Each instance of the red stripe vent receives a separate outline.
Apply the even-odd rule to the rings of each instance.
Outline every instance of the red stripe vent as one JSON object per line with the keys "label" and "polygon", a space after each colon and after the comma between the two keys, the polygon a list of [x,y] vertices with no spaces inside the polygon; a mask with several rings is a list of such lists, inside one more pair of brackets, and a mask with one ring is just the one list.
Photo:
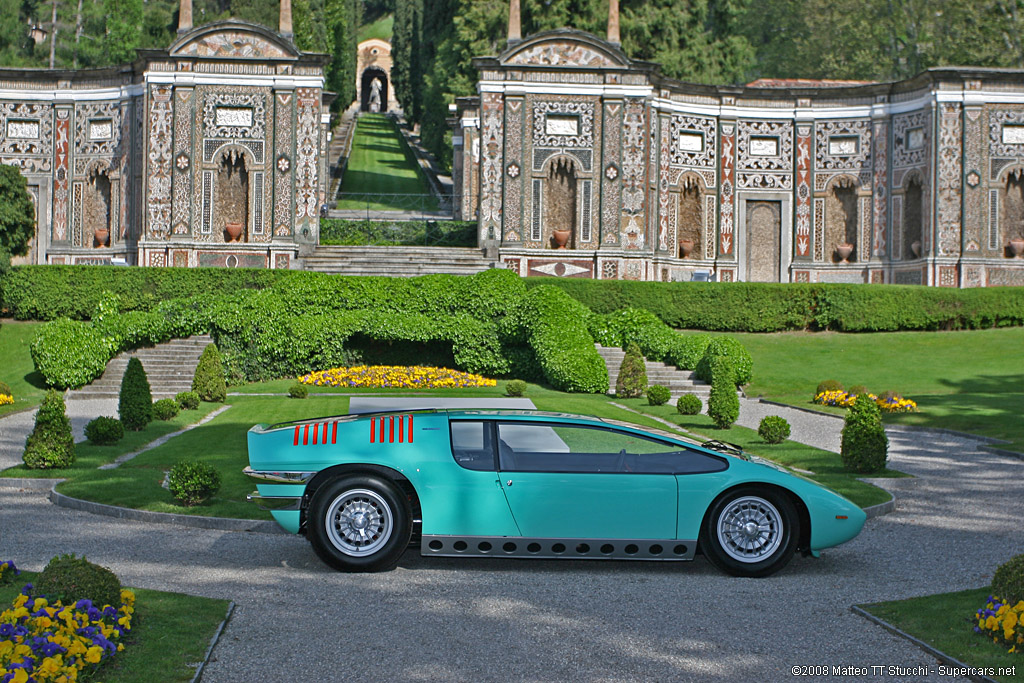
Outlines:
{"label": "red stripe vent", "polygon": [[297,446],[299,442],[299,438],[301,427],[297,424],[294,431],[293,446]]}
{"label": "red stripe vent", "polygon": [[[389,416],[377,418],[371,418],[370,429],[370,443],[396,443],[396,417],[397,419],[397,443],[413,443],[413,415],[407,415]],[[336,443],[337,423],[334,423],[332,435],[332,443]],[[327,439],[327,427],[325,423],[323,439]]]}
{"label": "red stripe vent", "polygon": [[309,426],[308,424],[304,426],[303,435],[303,445],[308,445],[309,430]]}
{"label": "red stripe vent", "polygon": [[338,421],[333,422],[332,431],[331,444],[336,444]]}
{"label": "red stripe vent", "polygon": [[371,418],[370,431],[370,443],[375,443],[376,439],[376,418]]}
{"label": "red stripe vent", "polygon": [[413,443],[413,417],[410,413],[408,416],[408,426],[407,430],[408,438],[408,443]]}
{"label": "red stripe vent", "polygon": [[313,438],[312,444],[315,445],[317,444],[318,438],[319,427],[319,423],[315,424],[314,423]]}
{"label": "red stripe vent", "polygon": [[384,418],[380,418],[379,422],[380,426],[379,436],[379,440],[382,444],[385,438],[385,432],[386,422]]}
{"label": "red stripe vent", "polygon": [[389,443],[394,443],[395,431],[394,426],[395,428],[395,423],[394,416],[389,416]]}
{"label": "red stripe vent", "polygon": [[398,421],[398,441],[401,442],[403,441],[403,437],[404,429],[403,430],[404,422],[404,416],[399,416]]}

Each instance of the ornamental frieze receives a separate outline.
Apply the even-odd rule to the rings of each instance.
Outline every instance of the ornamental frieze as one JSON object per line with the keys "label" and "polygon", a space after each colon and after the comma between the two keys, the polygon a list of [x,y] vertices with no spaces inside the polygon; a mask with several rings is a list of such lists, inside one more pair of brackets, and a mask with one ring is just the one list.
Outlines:
{"label": "ornamental frieze", "polygon": [[517,53],[507,60],[506,64],[600,67],[607,67],[618,66],[618,64],[605,55],[591,48],[575,42],[563,41],[553,41],[531,47]]}
{"label": "ornamental frieze", "polygon": [[714,118],[676,114],[671,117],[671,145],[669,155],[670,165],[696,168],[715,168],[717,145],[716,147],[717,125]]}
{"label": "ornamental frieze", "polygon": [[533,102],[533,147],[578,148],[592,148],[594,143],[594,114],[595,104],[591,102],[549,101]]}
{"label": "ornamental frieze", "polygon": [[1001,108],[989,112],[989,157],[995,157],[1024,158],[1024,109],[1018,108]]}
{"label": "ornamental frieze", "polygon": [[278,59],[292,56],[280,47],[266,40],[261,39],[249,32],[233,31],[219,31],[205,36],[189,43],[173,53],[175,55],[186,55],[208,57],[225,58]]}
{"label": "ornamental frieze", "polygon": [[2,103],[0,109],[0,155],[49,155],[53,141],[52,114],[52,106],[48,104],[22,103]]}
{"label": "ornamental frieze", "polygon": [[922,111],[893,116],[893,168],[903,168],[922,165],[927,161],[927,150],[929,143],[930,115],[928,111]]}
{"label": "ornamental frieze", "polygon": [[100,102],[77,104],[75,110],[75,154],[86,156],[112,156],[120,144],[121,112],[120,103],[116,102]]}
{"label": "ornamental frieze", "polygon": [[205,93],[203,97],[202,118],[204,137],[235,139],[240,138],[261,139],[266,136],[267,93],[265,88],[243,87],[220,87],[216,91]]}
{"label": "ornamental frieze", "polygon": [[820,122],[816,124],[815,166],[816,170],[857,170],[871,166],[871,123],[868,119],[855,121],[832,121]]}
{"label": "ornamental frieze", "polygon": [[793,123],[786,122],[739,121],[737,125],[736,147],[737,169],[751,171],[783,171],[792,172],[793,146]]}

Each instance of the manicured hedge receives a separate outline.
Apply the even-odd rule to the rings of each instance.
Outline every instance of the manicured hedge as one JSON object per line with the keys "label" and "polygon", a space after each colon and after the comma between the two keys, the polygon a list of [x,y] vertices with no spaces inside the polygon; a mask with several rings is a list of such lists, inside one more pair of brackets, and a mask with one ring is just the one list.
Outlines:
{"label": "manicured hedge", "polygon": [[436,246],[477,247],[477,223],[472,221],[382,221],[332,219],[320,219],[320,243],[326,245],[388,245],[392,244],[414,246],[423,245]]}

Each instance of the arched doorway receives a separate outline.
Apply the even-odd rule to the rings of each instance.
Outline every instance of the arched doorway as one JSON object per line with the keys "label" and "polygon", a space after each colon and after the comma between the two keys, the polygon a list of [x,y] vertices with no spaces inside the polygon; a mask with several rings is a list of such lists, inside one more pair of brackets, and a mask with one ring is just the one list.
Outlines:
{"label": "arched doorway", "polygon": [[221,153],[217,163],[214,192],[214,225],[217,232],[223,235],[226,242],[247,242],[247,232],[249,208],[249,175],[244,154],[237,149],[229,149]]}
{"label": "arched doorway", "polygon": [[703,254],[704,199],[699,179],[691,175],[686,175],[680,183],[680,190],[677,194],[677,251],[676,256],[680,258],[701,258]]}
{"label": "arched doorway", "polygon": [[361,78],[360,89],[360,110],[366,112],[385,112],[388,108],[388,74],[382,69],[378,67],[371,67],[364,70]]}
{"label": "arched doorway", "polygon": [[902,253],[904,261],[920,258],[923,253],[922,243],[923,235],[923,189],[921,179],[915,174],[908,180],[904,196],[903,211],[903,236]]}
{"label": "arched doorway", "polygon": [[1005,257],[1016,258],[1021,254],[1018,250],[1024,237],[1024,167],[1015,167],[1006,172],[1004,186],[1000,188],[1002,204],[999,217],[1000,227],[1000,243]]}

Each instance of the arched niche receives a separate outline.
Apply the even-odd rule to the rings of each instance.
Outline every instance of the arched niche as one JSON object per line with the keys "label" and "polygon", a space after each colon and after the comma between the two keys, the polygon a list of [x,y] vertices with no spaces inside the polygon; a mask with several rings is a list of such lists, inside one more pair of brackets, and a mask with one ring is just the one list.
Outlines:
{"label": "arched niche", "polygon": [[86,170],[86,181],[82,200],[83,224],[82,245],[99,248],[110,246],[112,241],[112,184],[109,176],[110,170],[106,164],[93,164]]}
{"label": "arched niche", "polygon": [[923,181],[919,173],[915,173],[909,175],[904,185],[903,204],[902,256],[904,260],[918,259],[923,255],[923,242],[924,202]]}
{"label": "arched niche", "polygon": [[1024,166],[1015,166],[1006,170],[1001,176],[1003,180],[999,187],[999,243],[1003,251],[1003,255],[1008,258],[1016,258],[1021,256],[1024,237]]}
{"label": "arched niche", "polygon": [[704,225],[705,221],[704,190],[703,179],[695,174],[686,174],[680,179],[675,196],[677,216],[676,235],[676,256],[680,258],[700,258],[703,253]]}
{"label": "arched niche", "polygon": [[360,81],[360,110],[366,112],[384,112],[388,110],[388,73],[379,67],[371,66],[363,71]]}
{"label": "arched niche", "polygon": [[543,242],[554,248],[575,248],[577,239],[579,174],[575,161],[568,156],[557,156],[550,161],[543,184]]}
{"label": "arched niche", "polygon": [[[854,262],[857,258],[858,227],[859,223],[858,208],[858,185],[856,177],[841,175],[830,181],[826,189],[825,218],[825,257],[835,262]],[[849,252],[844,259],[843,254],[848,250]]]}
{"label": "arched niche", "polygon": [[249,171],[253,163],[243,148],[229,146],[218,152],[214,177],[213,227],[216,234],[222,235],[225,242],[247,242],[248,238],[250,192]]}

